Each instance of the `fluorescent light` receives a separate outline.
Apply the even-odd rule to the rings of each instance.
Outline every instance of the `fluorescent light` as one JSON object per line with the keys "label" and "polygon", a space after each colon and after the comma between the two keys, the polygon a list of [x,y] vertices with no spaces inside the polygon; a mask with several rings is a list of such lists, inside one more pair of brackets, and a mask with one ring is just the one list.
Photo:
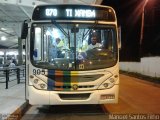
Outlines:
{"label": "fluorescent light", "polygon": [[35,29],[35,33],[40,34],[41,34],[41,28],[38,27]]}
{"label": "fluorescent light", "polygon": [[25,55],[25,51],[23,51],[22,54]]}
{"label": "fluorescent light", "polygon": [[18,51],[10,51],[5,54],[7,55],[18,55]]}
{"label": "fluorescent light", "polygon": [[53,28],[53,32],[52,30],[54,37],[55,38],[59,38],[60,37],[59,33],[57,29]]}
{"label": "fluorescent light", "polygon": [[4,37],[3,35],[1,38],[2,41],[5,41],[6,39],[5,35]]}
{"label": "fluorescent light", "polygon": [[4,55],[4,52],[0,51],[0,55]]}
{"label": "fluorescent light", "polygon": [[4,28],[2,28],[0,29],[5,31],[7,29]]}

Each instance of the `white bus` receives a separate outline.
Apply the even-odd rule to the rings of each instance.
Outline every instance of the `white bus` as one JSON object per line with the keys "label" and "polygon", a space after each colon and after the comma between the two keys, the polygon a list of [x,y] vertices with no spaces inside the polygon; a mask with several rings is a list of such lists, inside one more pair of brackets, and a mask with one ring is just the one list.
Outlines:
{"label": "white bus", "polygon": [[[24,22],[22,32],[21,38],[26,40],[26,86],[27,92],[26,94],[30,104],[35,105],[53,105],[76,104],[93,104],[116,103],[118,102],[119,80],[119,49],[117,21],[115,12],[112,8],[107,6],[93,5],[40,5],[35,7],[33,12],[32,19]],[[96,37],[98,39],[97,43],[92,43],[92,37]]]}

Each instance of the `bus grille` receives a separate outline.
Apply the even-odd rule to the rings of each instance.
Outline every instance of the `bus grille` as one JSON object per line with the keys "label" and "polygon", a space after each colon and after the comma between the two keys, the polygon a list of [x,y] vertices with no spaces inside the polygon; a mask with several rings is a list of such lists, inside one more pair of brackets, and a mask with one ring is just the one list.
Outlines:
{"label": "bus grille", "polygon": [[97,74],[95,75],[87,75],[73,76],[69,76],[65,75],[61,76],[56,75],[58,76],[53,75],[49,75],[45,76],[55,81],[56,82],[62,81],[65,82],[65,81],[70,79],[71,80],[72,78],[73,81],[82,82],[89,82],[94,81],[98,79],[104,75],[102,74]]}
{"label": "bus grille", "polygon": [[[82,75],[76,76],[72,75],[74,76],[64,75],[50,75],[46,76],[48,77],[48,90],[55,91],[53,90],[58,91],[74,91],[79,90],[77,91],[82,90],[92,90],[96,89],[97,85],[95,85],[94,86],[93,81],[97,80],[98,79],[104,75],[102,74],[97,74],[95,75]],[[93,83],[88,84],[86,83],[88,82],[92,82]]]}
{"label": "bus grille", "polygon": [[[72,86],[54,86],[55,88],[55,90],[60,90],[61,89],[65,90],[66,89],[72,89],[74,87]],[[90,88],[94,88],[96,86],[92,85],[82,85],[84,86],[80,85],[76,87],[78,88],[77,89]]]}
{"label": "bus grille", "polygon": [[90,93],[82,93],[78,94],[59,94],[59,97],[63,100],[85,100],[89,98],[90,97]]}

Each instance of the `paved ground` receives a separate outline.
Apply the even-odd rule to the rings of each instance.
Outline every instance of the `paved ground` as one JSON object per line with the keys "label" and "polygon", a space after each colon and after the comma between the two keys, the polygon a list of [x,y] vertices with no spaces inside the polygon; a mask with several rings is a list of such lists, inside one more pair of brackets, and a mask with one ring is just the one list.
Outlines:
{"label": "paved ground", "polygon": [[56,106],[31,106],[24,116],[23,116],[21,120],[105,120],[109,117],[107,117],[105,112],[100,105],[65,105],[61,106],[60,105]]}
{"label": "paved ground", "polygon": [[[40,120],[88,120],[98,120],[115,119],[119,119],[127,120],[131,118],[135,120],[137,120],[141,119],[136,116],[134,118],[133,114],[144,114],[143,118],[142,119],[145,120],[151,117],[152,117],[152,120],[156,120],[156,119],[160,120],[160,116],[150,116],[148,117],[149,114],[153,115],[154,114],[160,114],[160,103],[159,105],[160,97],[160,88],[153,85],[148,82],[143,81],[136,78],[131,77],[124,75],[120,75],[120,80],[121,78],[120,85],[119,102],[118,104],[114,104],[96,105],[85,105],[79,106],[81,105],[75,106],[71,106],[73,105],[67,106],[31,106],[23,117],[22,120],[29,120],[33,119]],[[113,114],[123,115],[118,118],[116,118],[112,116],[109,116]]]}
{"label": "paved ground", "polygon": [[160,114],[160,87],[158,87],[151,83],[151,85],[149,82],[143,81],[139,79],[132,77],[131,77],[124,75],[121,74],[120,77],[120,88],[119,99],[119,103],[117,104],[111,104],[105,105],[106,110],[110,113],[151,113]]}
{"label": "paved ground", "polygon": [[24,83],[18,84],[17,85],[16,81],[11,81],[13,82],[9,82],[9,89],[5,89],[5,83],[0,83],[0,120],[2,120],[8,117],[9,116],[22,106],[25,102],[25,85]]}

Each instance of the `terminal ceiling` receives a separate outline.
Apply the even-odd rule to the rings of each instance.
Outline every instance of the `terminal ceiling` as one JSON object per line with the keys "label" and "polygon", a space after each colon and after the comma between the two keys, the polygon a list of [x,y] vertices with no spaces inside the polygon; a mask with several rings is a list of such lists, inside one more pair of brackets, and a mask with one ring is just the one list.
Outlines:
{"label": "terminal ceiling", "polygon": [[47,3],[56,4],[101,4],[102,0],[0,0],[0,49],[9,48],[17,48],[18,46],[18,37],[20,37],[21,30],[21,26],[24,20],[31,18],[32,13],[34,5],[45,4],[49,4]]}

